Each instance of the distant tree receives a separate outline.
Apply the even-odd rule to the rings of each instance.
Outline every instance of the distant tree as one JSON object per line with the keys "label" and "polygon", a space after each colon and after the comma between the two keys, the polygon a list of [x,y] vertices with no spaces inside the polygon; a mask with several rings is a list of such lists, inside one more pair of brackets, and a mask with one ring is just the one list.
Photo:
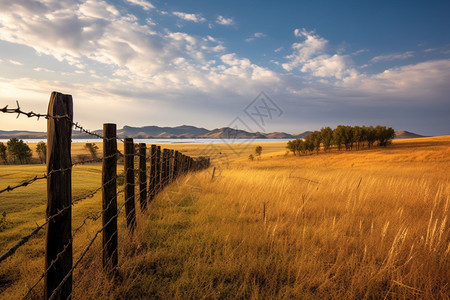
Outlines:
{"label": "distant tree", "polygon": [[364,134],[364,130],[362,127],[358,126],[354,126],[353,129],[353,140],[355,144],[356,142],[356,150],[359,150],[363,141],[365,138]]}
{"label": "distant tree", "polygon": [[19,140],[16,138],[11,138],[7,143],[7,151],[9,156],[13,158],[14,162],[18,162],[22,164],[29,162],[30,158],[31,158],[32,154],[31,150],[28,145],[23,142],[23,140]]}
{"label": "distant tree", "polygon": [[296,140],[288,141],[286,148],[291,151],[294,155],[294,156],[301,151],[300,150],[299,145],[302,141],[298,139],[294,139]]}
{"label": "distant tree", "polygon": [[302,152],[305,154],[309,152],[313,153],[315,146],[314,148],[314,143],[311,135],[307,136],[306,136],[304,141],[301,145]]}
{"label": "distant tree", "polygon": [[5,144],[4,143],[0,143],[0,160],[5,164],[7,164],[7,148]]}
{"label": "distant tree", "polygon": [[261,157],[262,151],[262,146],[256,146],[255,150],[255,154],[258,159],[262,158]]}
{"label": "distant tree", "polygon": [[41,163],[46,163],[47,147],[46,143],[45,143],[41,141],[36,146],[36,151],[38,154]]}
{"label": "distant tree", "polygon": [[337,146],[338,150],[341,150],[342,146],[343,143],[344,145],[345,131],[345,126],[339,125],[333,131],[333,143]]}
{"label": "distant tree", "polygon": [[357,150],[364,148],[364,143],[367,142],[368,147],[371,148],[377,140],[379,146],[383,146],[385,147],[390,144],[395,136],[395,132],[393,128],[378,125],[377,127],[369,126],[350,126],[338,125],[334,130],[329,127],[322,128],[320,131],[315,131],[305,136],[304,140],[296,139],[288,142],[286,148],[295,155],[302,153],[306,154],[314,151],[319,152],[322,146],[325,152],[333,145],[337,146],[338,150],[341,150],[344,144],[346,151],[353,150],[355,143]]}
{"label": "distant tree", "polygon": [[95,159],[97,158],[98,146],[94,143],[86,143],[85,145],[85,149],[87,149],[91,155],[93,159]]}
{"label": "distant tree", "polygon": [[375,127],[375,136],[379,146],[381,146],[385,147],[392,142],[392,140],[395,136],[395,131],[391,127],[387,128],[385,127],[387,126],[381,126],[379,125]]}
{"label": "distant tree", "polygon": [[321,132],[319,131],[315,131],[311,134],[312,136],[311,141],[313,145],[315,150],[316,150],[316,154],[318,154],[320,150],[322,139]]}
{"label": "distant tree", "polygon": [[333,137],[333,130],[329,127],[324,127],[326,128],[322,128],[320,132],[323,146],[323,148],[325,152],[329,150],[332,143]]}
{"label": "distant tree", "polygon": [[354,141],[354,128],[351,126],[344,126],[344,143],[346,150],[346,151],[351,150],[352,150]]}
{"label": "distant tree", "polygon": [[367,126],[369,127],[364,127],[366,138],[367,144],[368,142],[368,147],[371,148],[376,140],[376,134],[375,130],[373,126]]}
{"label": "distant tree", "polygon": [[253,161],[254,159],[254,158],[253,154],[250,154],[248,158],[249,158],[250,161]]}

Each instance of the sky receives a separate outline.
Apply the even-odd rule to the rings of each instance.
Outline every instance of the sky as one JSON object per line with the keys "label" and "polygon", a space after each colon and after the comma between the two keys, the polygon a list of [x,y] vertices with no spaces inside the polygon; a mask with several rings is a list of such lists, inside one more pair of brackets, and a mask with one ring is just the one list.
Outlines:
{"label": "sky", "polygon": [[[56,0],[0,0],[0,107],[15,107],[17,99],[23,110],[46,113],[51,91],[73,95],[75,121],[90,129],[101,129],[103,123],[116,123],[119,129],[124,126],[177,126],[185,124],[211,129],[229,126],[250,131],[297,133],[336,125],[385,125],[426,135],[450,135],[450,1],[319,0],[315,1],[209,1],[83,0],[76,1]],[[21,130],[46,131],[46,122],[0,113],[0,130]]]}

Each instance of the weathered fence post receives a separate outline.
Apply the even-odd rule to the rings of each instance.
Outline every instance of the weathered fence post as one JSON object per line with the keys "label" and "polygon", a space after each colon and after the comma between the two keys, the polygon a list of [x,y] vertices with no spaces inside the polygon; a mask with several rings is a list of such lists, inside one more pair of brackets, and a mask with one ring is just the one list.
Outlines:
{"label": "weathered fence post", "polygon": [[147,189],[146,168],[146,144],[144,143],[140,143],[139,146],[139,185],[140,203],[141,209],[142,211],[146,209],[147,203]]}
{"label": "weathered fence post", "polygon": [[186,157],[183,153],[181,156],[182,168],[182,173],[185,174],[186,172]]}
{"label": "weathered fence post", "polygon": [[162,177],[161,170],[162,172],[161,155],[161,147],[159,146],[157,146],[156,159],[156,164],[155,166],[156,170],[155,175],[155,195],[161,191]]}
{"label": "weathered fence post", "polygon": [[[54,260],[55,261],[52,267],[46,272],[44,283],[45,287],[44,296],[46,300],[51,296],[62,280],[71,270],[73,261],[72,254],[72,231],[71,224],[72,208],[72,197],[71,174],[72,163],[71,158],[71,140],[73,113],[73,104],[71,95],[66,95],[52,91],[48,108],[47,135],[47,174],[49,175],[47,179],[47,207],[46,214],[47,218],[59,214],[48,223],[46,241],[45,264],[46,271]],[[59,290],[56,295],[56,299],[67,299],[72,294],[72,274]]]}
{"label": "weathered fence post", "polygon": [[157,150],[156,145],[151,145],[150,156],[150,172],[149,177],[148,194],[148,198],[147,202],[149,203],[154,199],[156,190],[156,152]]}
{"label": "weathered fence post", "polygon": [[167,165],[167,160],[168,156],[167,153],[168,149],[163,149],[162,155],[161,178],[161,189],[162,189],[166,186],[167,182],[167,170],[168,172]]}
{"label": "weathered fence post", "polygon": [[107,270],[111,276],[117,273],[118,258],[117,248],[118,246],[117,215],[117,190],[116,186],[117,170],[117,153],[116,128],[116,124],[103,124],[103,155],[102,178],[102,184],[103,188],[102,193],[102,224],[105,228],[103,232],[103,268]]}
{"label": "weathered fence post", "polygon": [[174,155],[173,172],[174,180],[178,177],[179,167],[179,152],[177,151],[175,151]]}
{"label": "weathered fence post", "polygon": [[135,209],[135,185],[134,162],[134,158],[135,150],[133,140],[132,138],[124,138],[124,151],[125,161],[124,165],[125,175],[125,191],[124,195],[125,199],[125,207],[127,224],[128,228],[132,231],[134,230],[136,224]]}
{"label": "weathered fence post", "polygon": [[174,161],[175,163],[174,154],[174,150],[169,150],[169,183],[173,182],[174,180]]}
{"label": "weathered fence post", "polygon": [[170,183],[170,173],[171,151],[170,149],[167,149],[166,154],[167,158],[166,159],[166,185],[169,185]]}

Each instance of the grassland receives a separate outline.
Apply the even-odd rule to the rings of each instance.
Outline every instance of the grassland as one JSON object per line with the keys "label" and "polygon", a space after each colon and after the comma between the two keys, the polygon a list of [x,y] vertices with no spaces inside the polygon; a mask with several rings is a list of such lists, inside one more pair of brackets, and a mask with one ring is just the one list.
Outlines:
{"label": "grassland", "polygon": [[[238,145],[231,148],[227,145],[174,144],[169,146],[192,156],[211,155],[217,172],[212,180],[212,169],[187,175],[171,185],[152,202],[148,212],[138,214],[138,227],[134,236],[129,236],[123,223],[125,216],[120,216],[119,242],[120,278],[111,283],[101,272],[100,244],[96,243],[74,275],[74,298],[147,299],[362,299],[394,298],[405,299],[448,299],[450,292],[450,228],[449,224],[450,174],[450,137],[441,137],[396,141],[388,148],[348,152],[332,152],[299,157],[286,154],[285,143],[263,144],[263,157],[256,162],[246,159],[255,146]],[[30,232],[37,222],[43,222],[45,207],[45,183],[36,183],[28,188],[0,195],[0,211],[7,211],[8,226],[0,234],[0,248],[2,252],[21,236]],[[19,250],[15,256],[0,264],[0,298],[19,298],[43,271],[43,233]],[[75,167],[73,177],[74,195],[80,195],[100,186],[100,164]],[[44,166],[0,166],[1,186],[44,172]],[[73,226],[77,227],[87,215],[101,211],[101,196],[97,195],[74,206]],[[101,225],[101,220],[89,222],[76,236],[74,246],[75,260]],[[74,156],[84,153],[81,145],[74,144]],[[35,298],[42,294],[42,286],[37,286]]]}

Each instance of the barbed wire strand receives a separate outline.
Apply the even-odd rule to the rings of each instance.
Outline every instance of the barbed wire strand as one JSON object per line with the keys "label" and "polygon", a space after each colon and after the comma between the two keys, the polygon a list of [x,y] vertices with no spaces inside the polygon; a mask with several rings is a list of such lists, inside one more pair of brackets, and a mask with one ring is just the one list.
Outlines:
{"label": "barbed wire strand", "polygon": [[[43,272],[39,278],[30,288],[27,292],[27,294],[22,298],[25,299],[29,296],[32,291],[46,275],[57,261],[61,258],[62,254],[66,251],[70,244],[73,243],[74,239],[77,234],[81,229],[83,227],[87,224],[87,220],[92,219],[94,222],[99,219],[105,210],[106,211],[111,206],[112,202],[112,200],[105,209],[104,209],[96,215],[94,216],[87,216],[82,222],[80,226],[76,228],[72,234],[72,237],[68,243],[63,247],[62,251],[58,253],[54,260],[50,263],[49,267]],[[110,183],[114,178],[104,184],[100,189],[104,187],[105,185]],[[123,191],[121,191],[116,194],[115,199],[117,195],[121,193]]]}
{"label": "barbed wire strand", "polygon": [[57,213],[47,218],[45,222],[41,225],[36,227],[31,233],[24,237],[3,254],[0,257],[0,262],[1,262],[15,253],[16,250],[28,242],[30,238],[34,236],[52,220],[63,213],[64,212],[75,204],[81,201],[92,197],[98,192],[106,185],[110,183],[114,178],[104,184],[100,187],[89,193],[88,194],[81,197],[75,199],[71,201],[71,204],[67,206],[62,209]]}
{"label": "barbed wire strand", "polygon": [[17,119],[20,115],[24,115],[30,118],[35,117],[39,120],[40,118],[49,119],[66,119],[70,121],[72,126],[73,127],[81,132],[85,133],[92,136],[103,139],[103,136],[85,128],[77,122],[73,122],[70,117],[69,115],[51,116],[47,114],[34,113],[33,111],[27,112],[24,111],[20,108],[19,101],[16,101],[17,108],[8,108],[8,105],[0,109],[0,112],[5,113],[17,114]]}
{"label": "barbed wire strand", "polygon": [[1,190],[0,189],[0,194],[4,192],[8,192],[12,191],[21,187],[25,187],[39,180],[45,179],[49,177],[53,174],[60,172],[63,172],[71,169],[75,166],[93,163],[101,162],[105,159],[109,159],[119,154],[117,153],[101,158],[98,158],[90,160],[82,161],[78,161],[74,163],[72,163],[70,167],[66,168],[62,168],[57,170],[52,170],[50,173],[41,175],[41,176],[37,175],[34,177],[30,179],[26,180],[19,184],[17,184],[13,186],[7,185],[9,186],[5,188]]}
{"label": "barbed wire strand", "polygon": [[117,211],[117,212],[103,227],[98,230],[78,259],[73,266],[55,289],[49,299],[50,300],[54,299],[57,295],[59,291],[71,275],[76,267],[77,267],[86,254],[92,246],[94,242],[97,238],[100,233],[104,231],[107,226],[116,218],[117,218],[123,208],[127,202],[134,198],[134,196],[130,196],[132,197],[127,198],[121,206]]}

